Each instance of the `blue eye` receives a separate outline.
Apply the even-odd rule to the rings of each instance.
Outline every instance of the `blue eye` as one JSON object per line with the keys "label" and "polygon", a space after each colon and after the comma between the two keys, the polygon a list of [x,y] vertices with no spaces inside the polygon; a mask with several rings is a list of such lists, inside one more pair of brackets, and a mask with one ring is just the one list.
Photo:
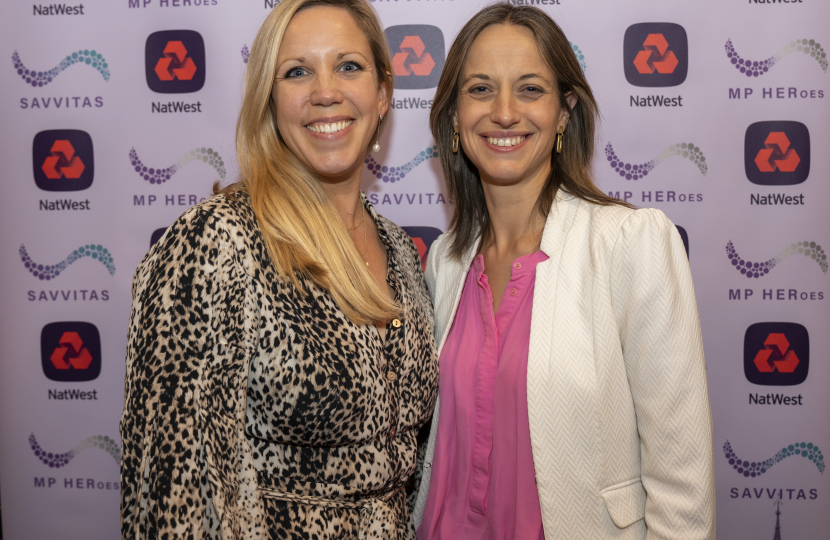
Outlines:
{"label": "blue eye", "polygon": [[486,91],[487,91],[487,87],[481,86],[475,86],[471,88],[470,88],[469,92],[472,93],[482,93]]}
{"label": "blue eye", "polygon": [[306,74],[305,68],[300,67],[296,67],[291,69],[285,74],[285,78],[288,79],[300,77]]}
{"label": "blue eye", "polygon": [[351,72],[360,71],[364,69],[357,63],[353,61],[347,61],[341,66],[341,70],[347,72]]}

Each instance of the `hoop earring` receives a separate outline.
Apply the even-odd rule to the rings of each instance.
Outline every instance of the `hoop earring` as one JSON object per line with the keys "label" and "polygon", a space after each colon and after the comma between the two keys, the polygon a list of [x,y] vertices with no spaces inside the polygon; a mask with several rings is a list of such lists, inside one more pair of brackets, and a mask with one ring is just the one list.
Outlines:
{"label": "hoop earring", "polygon": [[378,124],[376,130],[376,141],[372,149],[375,152],[379,152],[380,148],[379,141],[379,131],[381,122],[383,117],[379,113],[379,117]]}
{"label": "hoop earring", "polygon": [[555,148],[557,154],[561,154],[563,146],[564,132],[564,127],[560,127],[557,133],[557,136]]}
{"label": "hoop earring", "polygon": [[454,134],[452,138],[452,143],[451,150],[452,148],[452,153],[456,154],[459,149],[460,138],[459,131],[459,126],[453,126]]}

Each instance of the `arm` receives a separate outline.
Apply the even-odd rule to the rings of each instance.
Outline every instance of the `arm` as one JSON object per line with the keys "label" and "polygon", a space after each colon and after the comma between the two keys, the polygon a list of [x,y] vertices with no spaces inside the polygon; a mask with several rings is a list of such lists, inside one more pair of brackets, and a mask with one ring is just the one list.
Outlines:
{"label": "arm", "polygon": [[214,374],[234,361],[217,347],[217,332],[232,317],[229,306],[233,298],[244,294],[223,256],[224,235],[210,215],[198,207],[185,214],[173,225],[163,241],[154,247],[136,272],[133,287],[133,302],[128,340],[124,410],[121,422],[123,453],[121,471],[122,493],[121,510],[123,538],[211,538],[219,534],[225,492],[215,470],[228,463],[217,457],[216,446],[226,446],[225,455],[234,456],[234,440],[216,440],[235,431],[221,428],[233,424],[216,412],[223,412],[217,398],[224,391],[233,392],[235,388],[215,388],[212,380],[222,380]]}
{"label": "arm", "polygon": [[640,440],[642,482],[647,495],[645,517],[649,539],[713,539],[715,532],[715,496],[712,427],[701,333],[689,265],[681,240],[673,224],[659,210],[637,210],[626,220],[615,243],[610,276],[613,303],[631,392],[633,397]]}

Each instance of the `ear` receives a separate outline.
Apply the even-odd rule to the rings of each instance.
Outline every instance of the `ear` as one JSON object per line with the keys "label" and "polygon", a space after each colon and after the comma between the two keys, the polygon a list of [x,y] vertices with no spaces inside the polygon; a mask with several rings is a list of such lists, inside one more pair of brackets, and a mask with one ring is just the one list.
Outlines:
{"label": "ear", "polygon": [[452,113],[452,124],[453,126],[457,126],[459,125],[458,120],[458,116],[457,111]]}
{"label": "ear", "polygon": [[573,110],[578,101],[578,96],[572,91],[570,91],[565,94],[565,101],[569,108],[562,107],[560,110],[560,120],[559,125],[563,128],[566,126],[570,118],[570,114],[569,110]]}
{"label": "ear", "polygon": [[[381,82],[380,84],[378,98],[378,114],[385,116],[389,108],[389,96],[390,92],[389,91],[387,82]],[[388,78],[387,80],[391,80],[391,73],[387,72]]]}

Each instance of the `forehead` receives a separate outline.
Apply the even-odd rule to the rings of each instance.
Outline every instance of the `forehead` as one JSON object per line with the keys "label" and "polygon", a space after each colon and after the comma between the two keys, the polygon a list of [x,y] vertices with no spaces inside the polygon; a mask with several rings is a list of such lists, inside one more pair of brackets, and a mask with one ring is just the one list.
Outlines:
{"label": "forehead", "polygon": [[305,56],[316,53],[335,52],[359,52],[365,54],[371,51],[369,44],[365,36],[349,11],[341,8],[328,6],[317,6],[297,12],[288,25],[280,49],[279,58]]}
{"label": "forehead", "polygon": [[500,24],[496,24],[483,29],[473,42],[465,60],[461,76],[477,73],[492,75],[515,75],[519,76],[529,73],[536,73],[552,80],[553,74],[542,54],[535,36],[532,31],[523,26]]}

